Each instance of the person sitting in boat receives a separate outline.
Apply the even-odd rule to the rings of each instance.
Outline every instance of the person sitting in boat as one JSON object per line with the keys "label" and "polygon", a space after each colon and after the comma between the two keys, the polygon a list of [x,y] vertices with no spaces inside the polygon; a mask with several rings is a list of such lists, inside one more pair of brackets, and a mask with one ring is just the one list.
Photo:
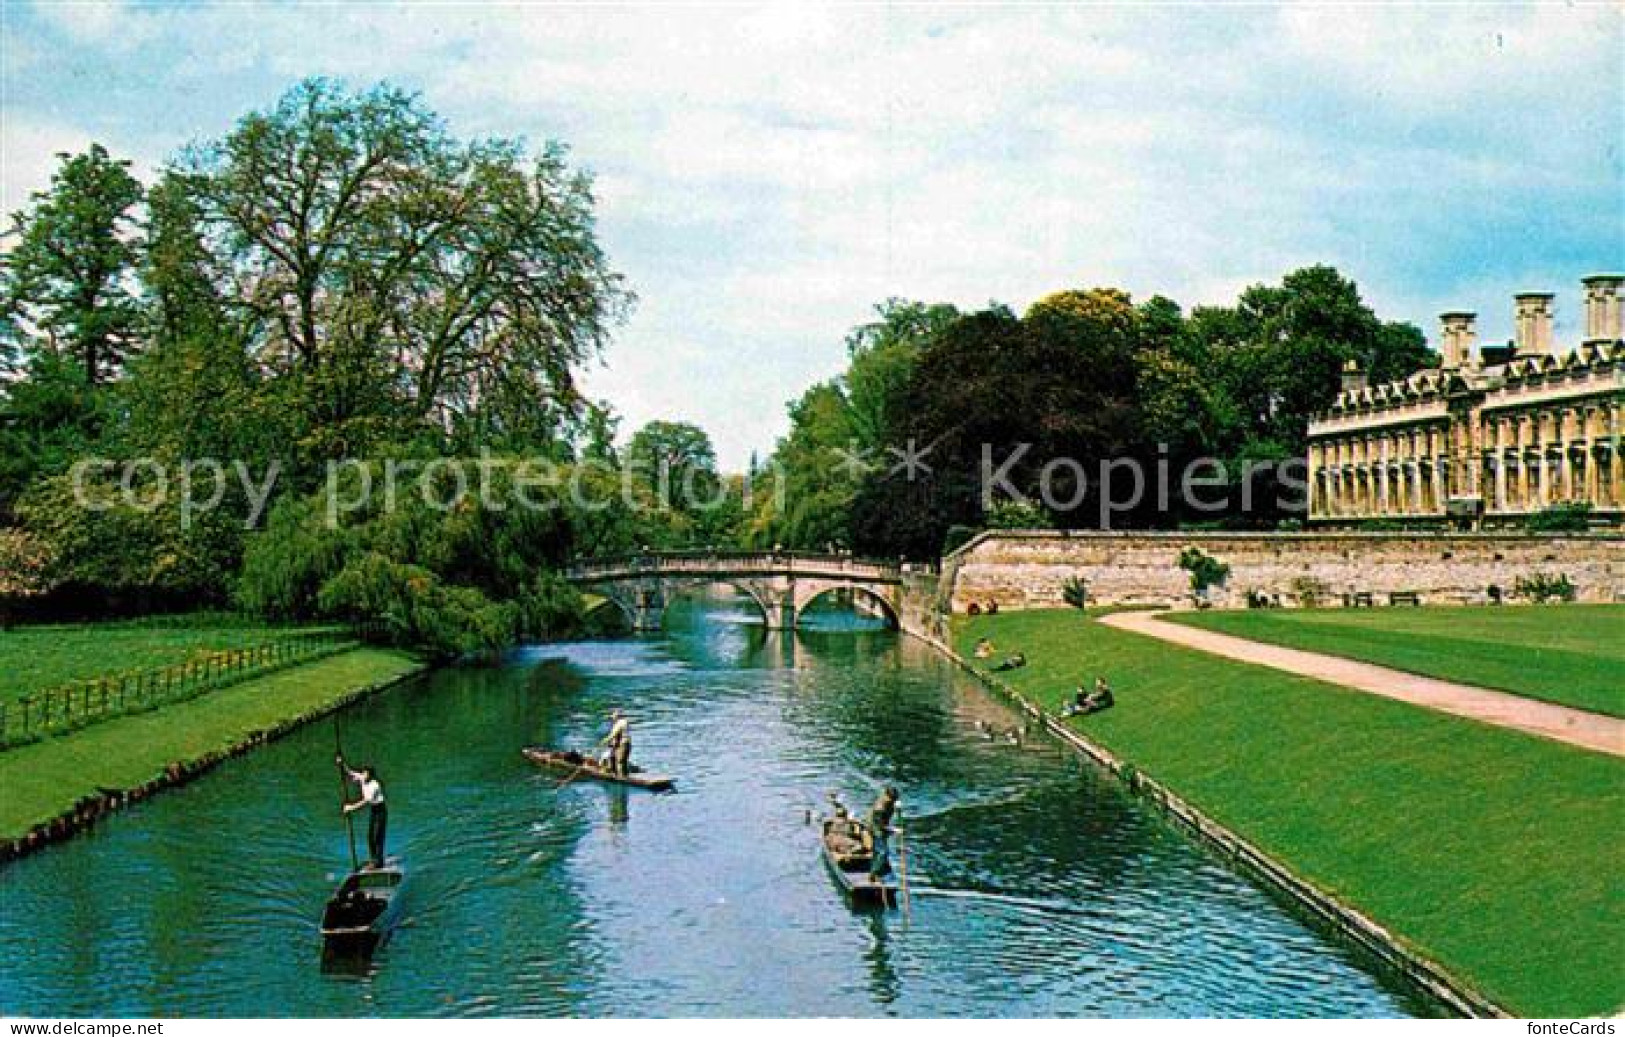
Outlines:
{"label": "person sitting in boat", "polygon": [[992,668],[994,671],[1001,672],[1017,669],[1025,666],[1027,661],[1024,654],[1018,651],[1005,659]]}
{"label": "person sitting in boat", "polygon": [[992,657],[995,651],[993,643],[987,637],[983,637],[978,639],[974,649],[974,656],[978,659],[987,659]]}
{"label": "person sitting in boat", "polygon": [[387,826],[387,812],[384,793],[376,768],[370,764],[363,765],[359,770],[352,770],[347,767],[341,754],[335,760],[349,781],[354,782],[360,790],[360,797],[357,801],[343,805],[343,813],[348,815],[364,807],[369,809],[368,841],[369,867],[376,869],[383,868],[385,861],[385,842]]}
{"label": "person sitting in boat", "polygon": [[612,774],[625,779],[630,773],[630,754],[632,746],[628,719],[621,709],[614,709],[610,715],[612,725],[609,732],[600,744],[607,750],[607,764]]}
{"label": "person sitting in boat", "polygon": [[888,785],[876,800],[869,813],[866,823],[871,845],[870,879],[877,882],[891,872],[889,853],[889,837],[897,832],[892,826],[899,799],[898,789]]}

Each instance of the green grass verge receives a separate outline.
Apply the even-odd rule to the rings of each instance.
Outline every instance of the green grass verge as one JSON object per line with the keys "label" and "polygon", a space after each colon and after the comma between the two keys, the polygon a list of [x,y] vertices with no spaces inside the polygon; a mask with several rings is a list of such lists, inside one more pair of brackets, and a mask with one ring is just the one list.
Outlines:
{"label": "green grass verge", "polygon": [[83,680],[148,670],[181,663],[197,655],[257,645],[320,627],[275,627],[225,616],[211,616],[196,623],[170,618],[122,623],[17,627],[0,633],[0,701],[13,701],[21,696]]}
{"label": "green grass verge", "polygon": [[1254,640],[1374,663],[1414,673],[1477,685],[1615,716],[1625,716],[1625,605],[1557,605],[1506,608],[1452,607],[1180,613],[1170,619]]}
{"label": "green grass verge", "polygon": [[1020,649],[1030,665],[1000,677],[1048,710],[1055,711],[1077,683],[1104,673],[1116,688],[1117,708],[1071,723],[1322,889],[1362,911],[1514,1012],[1551,1018],[1611,1013],[1625,1005],[1625,872],[1625,761],[1256,666],[1241,664],[1099,624],[1069,611],[1009,613],[956,625],[955,646],[965,659],[980,635],[994,640],[1000,657]]}
{"label": "green grass verge", "polygon": [[374,648],[362,648],[233,686],[157,711],[112,720],[78,731],[0,753],[0,838],[15,839],[35,825],[59,815],[101,787],[126,789],[157,777],[168,764],[192,759],[237,744],[249,734],[333,702],[366,685],[397,677],[420,666],[406,653]]}

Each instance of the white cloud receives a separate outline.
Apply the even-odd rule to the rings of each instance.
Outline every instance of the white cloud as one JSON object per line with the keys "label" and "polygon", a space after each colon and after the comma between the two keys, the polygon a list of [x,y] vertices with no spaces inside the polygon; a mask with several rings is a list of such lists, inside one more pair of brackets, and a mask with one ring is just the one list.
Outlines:
{"label": "white cloud", "polygon": [[148,161],[195,133],[219,133],[241,112],[269,104],[291,79],[315,73],[417,86],[458,132],[568,139],[577,161],[598,171],[602,237],[644,301],[589,386],[610,396],[631,424],[677,414],[705,424],[733,465],[783,428],[782,402],[841,367],[843,331],[888,294],[1021,306],[1056,287],[1110,283],[1191,303],[1228,301],[1239,287],[1317,260],[1342,265],[1384,314],[1428,324],[1444,305],[1493,306],[1524,278],[1559,285],[1625,251],[1619,217],[1624,17],[1618,7],[1443,5],[880,7],[572,7],[492,4],[302,5],[88,6],[39,12],[51,46],[86,60],[112,55],[131,70],[124,94],[103,94],[36,61],[14,81],[42,79],[61,94],[5,113],[7,205],[48,173],[47,149],[87,138],[75,125],[104,127]]}

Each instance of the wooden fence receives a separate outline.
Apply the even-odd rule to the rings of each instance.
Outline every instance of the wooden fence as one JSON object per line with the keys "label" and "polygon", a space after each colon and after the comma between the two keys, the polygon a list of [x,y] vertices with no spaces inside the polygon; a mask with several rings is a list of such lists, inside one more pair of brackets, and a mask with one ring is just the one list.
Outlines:
{"label": "wooden fence", "polygon": [[144,711],[212,691],[289,666],[354,648],[359,643],[352,634],[336,631],[311,631],[248,647],[211,652],[172,666],[75,682],[0,703],[0,749],[35,741],[44,736],[69,732],[106,719]]}

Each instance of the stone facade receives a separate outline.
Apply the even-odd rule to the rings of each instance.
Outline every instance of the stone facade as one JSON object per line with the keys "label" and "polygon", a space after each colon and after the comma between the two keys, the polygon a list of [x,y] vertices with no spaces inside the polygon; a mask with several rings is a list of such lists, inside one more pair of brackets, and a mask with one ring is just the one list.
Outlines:
{"label": "stone facade", "polygon": [[1181,550],[1192,545],[1232,567],[1228,580],[1208,596],[1216,607],[1244,607],[1248,590],[1279,597],[1284,606],[1302,605],[1305,592],[1318,592],[1323,604],[1340,604],[1345,595],[1370,594],[1373,605],[1388,605],[1390,594],[1416,594],[1422,604],[1486,604],[1492,585],[1510,597],[1519,579],[1537,574],[1566,576],[1576,587],[1578,600],[1594,602],[1625,600],[1625,536],[1602,533],[1556,536],[1473,533],[1269,533],[1265,534],[1083,533],[1000,531],[982,534],[944,561],[943,576],[953,611],[963,613],[972,604],[1017,608],[1063,607],[1062,586],[1070,576],[1085,580],[1092,604],[1192,604],[1188,573],[1177,565]]}
{"label": "stone facade", "polygon": [[1318,526],[1354,526],[1374,519],[1476,528],[1519,525],[1531,514],[1559,504],[1586,502],[1603,522],[1625,523],[1625,342],[1622,338],[1621,298],[1625,276],[1601,275],[1585,279],[1586,337],[1573,351],[1558,350],[1552,335],[1552,294],[1526,292],[1515,297],[1516,340],[1509,349],[1474,351],[1474,313],[1452,312],[1441,315],[1442,367],[1372,388],[1352,369],[1345,377],[1344,392],[1309,426],[1310,521]]}

